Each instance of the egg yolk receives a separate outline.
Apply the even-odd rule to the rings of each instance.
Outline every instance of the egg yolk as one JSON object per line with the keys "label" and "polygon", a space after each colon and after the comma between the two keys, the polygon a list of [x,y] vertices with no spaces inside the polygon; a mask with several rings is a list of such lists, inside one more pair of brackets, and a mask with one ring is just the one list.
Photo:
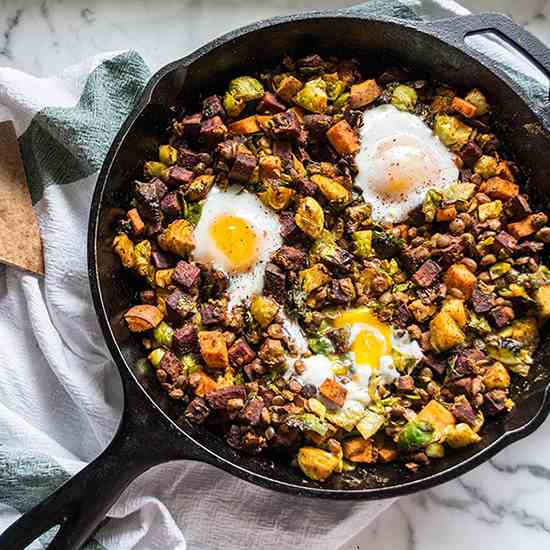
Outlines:
{"label": "egg yolk", "polygon": [[217,249],[225,255],[233,271],[240,272],[248,270],[257,258],[258,252],[257,248],[258,238],[256,233],[246,220],[237,216],[229,215],[223,215],[214,220],[209,229],[210,235]]}
{"label": "egg yolk", "polygon": [[355,360],[357,364],[369,365],[373,369],[378,368],[381,356],[388,355],[391,351],[391,327],[377,319],[368,308],[359,308],[352,310],[346,311],[334,319],[333,324],[334,328],[353,327],[359,327],[358,333],[354,331],[351,349],[355,356]]}

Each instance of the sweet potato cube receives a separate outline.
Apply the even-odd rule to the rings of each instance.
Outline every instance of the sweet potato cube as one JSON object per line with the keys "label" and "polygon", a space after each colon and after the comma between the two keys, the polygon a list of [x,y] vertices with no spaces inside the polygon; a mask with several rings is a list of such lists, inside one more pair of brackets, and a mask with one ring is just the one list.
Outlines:
{"label": "sweet potato cube", "polygon": [[507,230],[515,239],[519,239],[530,236],[538,230],[538,226],[534,222],[537,218],[537,214],[532,214],[521,220],[507,225]]}
{"label": "sweet potato cube", "polygon": [[441,311],[430,321],[430,342],[433,349],[437,352],[445,351],[454,347],[461,343],[465,340],[465,336],[459,326],[453,318],[448,312]]}
{"label": "sweet potato cube", "polygon": [[251,134],[256,133],[260,131],[260,127],[258,123],[256,115],[253,115],[234,122],[230,124],[228,128],[231,133],[236,134]]}
{"label": "sweet potato cube", "polygon": [[417,420],[428,422],[434,427],[436,434],[441,435],[446,427],[455,425],[456,420],[453,414],[436,400],[432,400],[426,404],[417,415]]}
{"label": "sweet potato cube", "polygon": [[225,339],[221,331],[202,331],[198,333],[201,354],[207,366],[212,369],[224,369],[229,366],[228,352]]}
{"label": "sweet potato cube", "polygon": [[471,118],[475,116],[477,110],[476,106],[471,103],[470,102],[455,96],[452,101],[451,107],[454,111],[458,112],[467,117]]}
{"label": "sweet potato cube", "polygon": [[132,226],[132,230],[134,235],[139,235],[145,230],[145,225],[140,216],[137,209],[133,208],[134,209],[129,210],[127,214],[129,220]]}
{"label": "sweet potato cube", "polygon": [[198,371],[196,374],[200,376],[200,380],[199,383],[195,389],[195,394],[200,397],[204,397],[206,394],[216,390],[217,388],[217,383],[209,376],[203,371]]}
{"label": "sweet potato cube", "polygon": [[319,388],[320,394],[333,403],[338,407],[342,407],[346,399],[347,391],[343,385],[342,385],[333,378],[326,378]]}
{"label": "sweet potato cube", "polygon": [[396,448],[388,444],[378,449],[378,459],[382,462],[391,462],[397,458],[398,452]]}
{"label": "sweet potato cube", "polygon": [[142,332],[153,329],[162,321],[163,317],[162,312],[155,306],[147,304],[135,305],[127,311],[124,315],[128,327],[131,332]]}
{"label": "sweet potato cube", "polygon": [[374,79],[370,79],[358,84],[352,85],[350,93],[350,105],[352,109],[363,107],[373,102],[379,96],[382,91]]}
{"label": "sweet potato cube", "polygon": [[346,120],[342,120],[327,130],[327,138],[337,152],[342,155],[354,154],[359,148],[359,140],[356,132],[351,127]]}
{"label": "sweet potato cube", "polygon": [[448,222],[452,221],[456,218],[457,214],[457,210],[456,210],[455,206],[451,206],[443,208],[438,208],[436,212],[436,222]]}
{"label": "sweet potato cube", "polygon": [[481,184],[480,189],[481,192],[486,194],[493,199],[499,199],[503,201],[507,201],[519,193],[519,186],[512,182],[496,176],[495,176],[488,179]]}
{"label": "sweet potato cube", "polygon": [[342,445],[344,457],[351,462],[366,463],[372,463],[376,462],[377,454],[372,439],[365,439],[361,437],[357,437],[344,441]]}
{"label": "sweet potato cube", "polygon": [[269,124],[273,117],[272,115],[256,115],[256,121],[260,128],[265,130],[267,129]]}
{"label": "sweet potato cube", "polygon": [[448,289],[459,289],[467,300],[471,297],[477,281],[477,277],[462,263],[452,264],[449,268],[445,276],[445,283]]}

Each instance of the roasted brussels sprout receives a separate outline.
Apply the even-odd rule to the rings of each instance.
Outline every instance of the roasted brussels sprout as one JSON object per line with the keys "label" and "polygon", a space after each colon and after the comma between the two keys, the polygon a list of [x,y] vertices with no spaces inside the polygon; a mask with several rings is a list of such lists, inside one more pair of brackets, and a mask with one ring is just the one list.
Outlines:
{"label": "roasted brussels sprout", "polygon": [[250,311],[255,320],[262,328],[266,328],[273,320],[279,311],[279,306],[275,300],[265,296],[255,295],[251,301]]}
{"label": "roasted brussels sprout", "polygon": [[320,175],[313,175],[311,179],[318,187],[321,192],[329,202],[342,204],[348,202],[351,195],[350,191],[337,181],[326,176]]}
{"label": "roasted brussels sprout", "polygon": [[430,423],[423,421],[409,421],[400,434],[397,442],[400,449],[407,451],[418,449],[425,447],[433,440],[434,428]]}
{"label": "roasted brussels sprout", "polygon": [[229,93],[238,100],[246,102],[259,99],[264,95],[264,88],[260,81],[255,78],[248,76],[241,76],[232,80],[229,85]]}
{"label": "roasted brussels sprout", "polygon": [[151,177],[156,177],[163,178],[167,171],[167,166],[161,162],[151,161],[147,161],[144,165],[144,175]]}
{"label": "roasted brussels sprout", "polygon": [[168,251],[181,256],[184,256],[193,250],[194,246],[193,235],[193,226],[186,220],[181,219],[173,222],[166,227],[159,236],[158,239],[159,246],[164,250]]}
{"label": "roasted brussels sprout", "polygon": [[494,219],[499,218],[502,212],[503,206],[502,202],[500,200],[497,200],[479,205],[478,209],[479,221],[483,222],[489,219]]}
{"label": "roasted brussels sprout", "polygon": [[160,348],[155,348],[148,356],[148,358],[151,364],[154,368],[158,368],[163,357],[166,352],[164,349]]}
{"label": "roasted brussels sprout", "polygon": [[372,230],[361,230],[353,233],[352,237],[354,242],[355,248],[355,254],[361,257],[366,258],[370,256],[372,251]]}
{"label": "roasted brussels sprout", "polygon": [[404,85],[398,85],[394,90],[392,94],[391,100],[391,104],[401,111],[411,111],[415,106],[417,102],[417,93],[412,87]]}
{"label": "roasted brussels sprout", "polygon": [[297,225],[305,234],[314,239],[320,238],[324,225],[324,213],[322,208],[314,198],[308,196],[301,201],[295,215],[295,221]]}
{"label": "roasted brussels sprout", "polygon": [[163,321],[154,329],[153,334],[156,341],[159,345],[165,348],[170,349],[172,342],[174,331],[171,326],[166,323]]}
{"label": "roasted brussels sprout", "polygon": [[326,111],[328,104],[327,88],[326,83],[323,79],[318,78],[307,82],[301,90],[295,95],[294,100],[298,105],[309,111],[316,113],[322,113]]}
{"label": "roasted brussels sprout", "polygon": [[483,155],[474,163],[474,172],[480,175],[484,178],[487,179],[498,174],[498,163],[495,157],[488,155]]}
{"label": "roasted brussels sprout", "polygon": [[475,116],[480,116],[488,112],[488,104],[486,99],[482,92],[477,89],[473,89],[466,95],[465,100],[472,104],[476,107],[476,111]]}
{"label": "roasted brussels sprout", "polygon": [[223,105],[225,110],[230,117],[237,117],[243,110],[246,104],[244,100],[234,96],[229,92],[225,92],[223,99]]}
{"label": "roasted brussels sprout", "polygon": [[161,145],[159,148],[159,160],[163,165],[170,166],[176,163],[178,158],[178,152],[176,148],[170,145]]}
{"label": "roasted brussels sprout", "polygon": [[151,243],[147,240],[143,240],[136,244],[134,249],[135,253],[135,268],[139,275],[152,281],[155,271],[151,263]]}
{"label": "roasted brussels sprout", "polygon": [[434,128],[434,132],[439,138],[443,144],[452,149],[459,149],[467,143],[472,132],[472,128],[463,123],[454,116],[442,115],[438,115],[435,117]]}

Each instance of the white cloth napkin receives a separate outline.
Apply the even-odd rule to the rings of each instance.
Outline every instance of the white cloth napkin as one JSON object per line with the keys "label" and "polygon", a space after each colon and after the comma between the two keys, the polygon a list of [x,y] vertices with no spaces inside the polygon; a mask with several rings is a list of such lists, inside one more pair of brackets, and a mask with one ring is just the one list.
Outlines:
{"label": "white cloth napkin", "polygon": [[[123,407],[119,375],[105,346],[91,305],[86,266],[86,233],[89,207],[98,168],[113,136],[147,77],[148,70],[136,52],[101,55],[51,78],[38,78],[7,68],[0,68],[0,120],[14,120],[43,237],[46,274],[44,279],[9,268],[0,268],[0,531],[97,456],[105,448],[114,433]],[[314,500],[281,494],[256,487],[212,467],[190,462],[176,462],[152,468],[132,483],[109,513],[110,520],[96,535],[89,548],[163,550],[236,548],[287,549],[335,549],[354,536],[392,502],[386,501],[367,503]],[[410,2],[373,2],[375,10],[396,9],[395,14],[443,17],[453,13],[464,13],[464,9],[449,0]],[[50,537],[44,536],[30,548],[42,548]]]}

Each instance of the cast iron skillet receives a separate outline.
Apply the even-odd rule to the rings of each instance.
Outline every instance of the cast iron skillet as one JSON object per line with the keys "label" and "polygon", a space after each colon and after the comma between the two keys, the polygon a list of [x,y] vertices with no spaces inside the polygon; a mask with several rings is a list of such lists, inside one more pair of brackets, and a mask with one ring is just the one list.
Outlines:
{"label": "cast iron skillet", "polygon": [[350,477],[336,477],[324,485],[302,478],[299,472],[275,457],[250,457],[239,454],[213,434],[187,423],[173,403],[163,395],[156,383],[134,366],[143,353],[120,319],[132,301],[132,283],[111,250],[113,221],[127,202],[129,182],[138,175],[144,158],[151,158],[172,113],[168,108],[179,100],[194,101],[200,92],[221,89],[229,77],[248,72],[250,67],[269,65],[285,54],[297,55],[315,52],[357,57],[375,70],[397,59],[444,81],[463,86],[477,86],[488,93],[502,123],[501,135],[521,165],[531,167],[530,191],[543,207],[550,190],[550,109],[547,101],[543,106],[532,104],[492,61],[465,45],[465,36],[490,30],[503,36],[547,74],[550,63],[550,52],[537,40],[501,15],[474,15],[432,23],[403,21],[369,16],[359,8],[288,16],[260,22],[230,33],[210,43],[189,56],[164,67],[151,79],[138,103],[122,127],[110,149],[98,179],[91,207],[88,248],[90,283],[95,307],[105,338],[119,371],[124,385],[125,407],[118,431],[108,448],[93,462],[7,529],[0,537],[0,549],[20,549],[54,526],[61,526],[49,548],[68,550],[77,548],[89,538],[123,490],[137,476],[158,463],[179,459],[199,460],[218,467],[243,479],[267,488],[305,496],[338,499],[378,499],[410,493],[445,482],[474,468],[509,444],[529,434],[543,422],[549,412],[550,371],[543,368],[550,353],[550,341],[545,334],[529,382],[514,390],[521,391],[515,411],[499,421],[491,421],[483,430],[483,442],[411,473],[390,464],[375,465]]}

